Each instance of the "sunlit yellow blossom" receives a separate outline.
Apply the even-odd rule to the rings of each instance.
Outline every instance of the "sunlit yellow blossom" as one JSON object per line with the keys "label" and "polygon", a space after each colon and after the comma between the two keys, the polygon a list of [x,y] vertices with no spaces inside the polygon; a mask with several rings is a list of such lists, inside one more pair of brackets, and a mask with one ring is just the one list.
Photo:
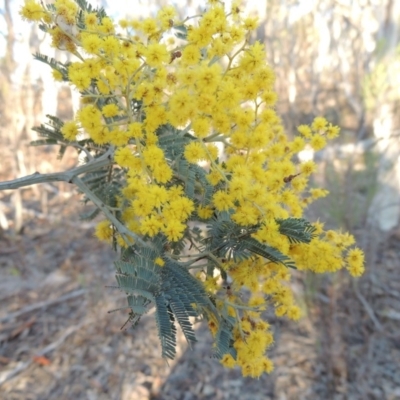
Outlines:
{"label": "sunlit yellow blossom", "polygon": [[87,27],[92,29],[96,27],[97,24],[98,26],[98,20],[97,13],[86,13],[85,17],[84,17]]}
{"label": "sunlit yellow blossom", "polygon": [[115,160],[119,165],[123,167],[127,167],[131,166],[134,161],[134,157],[131,150],[127,147],[123,147],[123,148],[118,149],[115,155]]}
{"label": "sunlit yellow blossom", "polygon": [[160,22],[162,29],[166,30],[170,28],[173,23],[174,18],[177,16],[177,12],[173,6],[165,6],[158,12],[157,17]]}
{"label": "sunlit yellow blossom", "polygon": [[211,207],[207,207],[199,206],[197,209],[197,213],[200,218],[203,219],[208,219],[213,215],[214,211]]}
{"label": "sunlit yellow blossom", "polygon": [[310,193],[312,198],[315,199],[326,197],[329,193],[330,192],[324,189],[318,188],[312,188],[314,189],[310,189]]}
{"label": "sunlit yellow blossom", "polygon": [[321,117],[316,117],[313,122],[312,125],[312,129],[316,131],[324,130],[326,128],[327,122],[325,118]]}
{"label": "sunlit yellow blossom", "polygon": [[360,265],[354,264],[356,265],[349,265],[348,268],[349,273],[354,277],[359,277],[364,273],[365,269],[364,265]]}
{"label": "sunlit yellow blossom", "polygon": [[228,209],[233,207],[234,203],[232,197],[227,193],[223,191],[218,191],[214,194],[213,198],[213,202],[216,208],[220,211],[228,210]]}
{"label": "sunlit yellow blossom", "polygon": [[349,250],[347,257],[347,261],[350,266],[356,266],[363,265],[364,263],[364,254],[362,250],[358,248],[354,248],[354,249]]}
{"label": "sunlit yellow blossom", "polygon": [[165,265],[165,261],[162,258],[158,257],[157,257],[154,262],[155,262],[155,264],[161,267],[163,267]]}
{"label": "sunlit yellow blossom", "polygon": [[161,44],[157,43],[152,43],[154,44],[149,44],[147,48],[144,53],[144,55],[146,59],[147,64],[153,67],[157,67],[160,66],[164,63],[166,63],[170,61],[170,55],[165,46]]}
{"label": "sunlit yellow blossom", "polygon": [[173,172],[170,166],[164,161],[151,166],[154,178],[158,183],[165,184],[170,181],[173,175]]}
{"label": "sunlit yellow blossom", "polygon": [[157,22],[155,19],[151,18],[146,18],[142,23],[140,27],[143,32],[144,33],[148,36],[150,37],[156,35],[156,34],[158,31]]}
{"label": "sunlit yellow blossom", "polygon": [[97,54],[99,53],[103,43],[101,38],[97,35],[93,34],[87,34],[82,37],[82,46],[85,51],[90,54]]}
{"label": "sunlit yellow blossom", "polygon": [[235,359],[229,354],[225,354],[221,360],[221,363],[224,367],[229,368],[233,368],[236,364]]}
{"label": "sunlit yellow blossom", "polygon": [[52,72],[53,78],[57,81],[61,81],[63,80],[63,76],[61,72],[56,69],[53,69]]}
{"label": "sunlit yellow blossom", "polygon": [[117,105],[115,104],[108,104],[102,108],[102,112],[105,117],[111,117],[115,116],[119,113],[119,109]]}
{"label": "sunlit yellow blossom", "polygon": [[176,241],[180,240],[183,236],[183,233],[186,227],[184,224],[176,220],[171,220],[161,229],[170,241]]}
{"label": "sunlit yellow blossom", "polygon": [[204,148],[201,143],[194,141],[186,145],[184,153],[186,160],[192,163],[196,163],[199,161],[207,159],[207,156]]}
{"label": "sunlit yellow blossom", "polygon": [[296,321],[296,320],[300,319],[301,315],[301,311],[299,307],[297,306],[293,306],[289,308],[287,312],[287,317],[291,319]]}
{"label": "sunlit yellow blossom", "polygon": [[258,22],[257,18],[254,18],[248,17],[244,19],[244,25],[245,29],[249,30],[250,31],[256,29]]}
{"label": "sunlit yellow blossom", "polygon": [[307,161],[301,164],[300,165],[300,169],[303,174],[308,175],[309,175],[316,171],[317,167],[314,161],[309,160],[311,161]]}
{"label": "sunlit yellow blossom", "polygon": [[114,32],[114,24],[112,20],[108,17],[103,17],[101,21],[101,26],[100,24],[99,29],[102,33],[109,34],[113,34]]}
{"label": "sunlit yellow blossom", "polygon": [[135,139],[140,139],[143,137],[142,124],[138,122],[134,122],[128,125],[128,134],[132,137],[137,138]]}
{"label": "sunlit yellow blossom", "polygon": [[220,171],[216,170],[213,169],[206,177],[209,182],[214,186],[216,186],[223,178],[223,176]]}
{"label": "sunlit yellow blossom", "polygon": [[317,151],[320,150],[326,146],[326,140],[323,136],[315,135],[311,137],[310,143],[311,147],[315,150]]}
{"label": "sunlit yellow blossom", "polygon": [[194,120],[192,124],[192,128],[195,133],[197,137],[202,138],[206,137],[210,132],[211,127],[211,123],[209,118],[205,117],[199,117]]}
{"label": "sunlit yellow blossom", "polygon": [[96,225],[95,234],[97,238],[103,241],[107,241],[111,240],[113,233],[113,229],[110,223],[110,221],[106,220],[100,222]]}
{"label": "sunlit yellow blossom", "polygon": [[339,135],[340,131],[340,127],[336,126],[334,126],[331,124],[330,123],[328,127],[326,130],[326,135],[328,139],[333,139],[337,137]]}
{"label": "sunlit yellow blossom", "polygon": [[153,215],[142,220],[140,228],[140,232],[145,235],[147,235],[150,237],[152,237],[159,233],[163,227],[161,222],[156,218]]}
{"label": "sunlit yellow blossom", "polygon": [[197,46],[193,45],[189,45],[184,48],[184,49],[182,53],[182,62],[188,65],[193,65],[198,63],[201,58],[201,55],[200,50]]}
{"label": "sunlit yellow blossom", "polygon": [[75,140],[78,133],[78,127],[76,123],[77,122],[71,121],[67,122],[66,122],[61,129],[61,131],[64,136],[67,140],[71,141]]}
{"label": "sunlit yellow blossom", "polygon": [[297,127],[297,128],[300,134],[302,134],[304,137],[309,138],[312,136],[312,132],[310,127],[306,125],[301,125]]}
{"label": "sunlit yellow blossom", "polygon": [[22,17],[28,20],[33,21],[40,21],[45,15],[45,13],[42,7],[39,3],[34,0],[25,0],[25,5],[21,8],[20,13]]}

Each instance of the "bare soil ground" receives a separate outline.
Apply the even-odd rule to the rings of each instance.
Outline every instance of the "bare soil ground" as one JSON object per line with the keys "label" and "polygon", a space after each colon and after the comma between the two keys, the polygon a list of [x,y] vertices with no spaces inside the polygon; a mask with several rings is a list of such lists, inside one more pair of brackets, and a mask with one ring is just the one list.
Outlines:
{"label": "bare soil ground", "polygon": [[[179,341],[178,357],[168,365],[160,356],[160,348],[152,315],[147,315],[135,330],[120,331],[127,315],[122,312],[106,313],[124,305],[124,296],[119,292],[104,286],[115,284],[113,272],[113,251],[93,238],[94,222],[79,222],[78,211],[82,211],[78,195],[68,191],[69,187],[54,186],[55,190],[48,193],[47,202],[39,201],[44,189],[23,191],[24,223],[22,233],[15,235],[11,223],[9,230],[0,231],[0,398],[10,400],[78,399],[165,400],[216,399],[282,400],[309,399],[384,399],[391,400],[400,399],[400,242],[400,231],[395,231],[384,238],[370,238],[365,242],[369,260],[368,271],[365,276],[355,282],[343,274],[332,277],[297,276],[293,286],[307,315],[298,323],[272,319],[276,340],[271,354],[276,366],[274,373],[256,380],[241,377],[239,370],[225,370],[210,355],[211,337],[201,323],[197,330],[199,342],[193,350],[188,349],[182,336]],[[14,211],[12,193],[0,192],[0,204],[11,222]],[[42,161],[53,162],[56,156],[52,152],[43,154]],[[0,180],[11,179],[9,171],[0,168]]]}

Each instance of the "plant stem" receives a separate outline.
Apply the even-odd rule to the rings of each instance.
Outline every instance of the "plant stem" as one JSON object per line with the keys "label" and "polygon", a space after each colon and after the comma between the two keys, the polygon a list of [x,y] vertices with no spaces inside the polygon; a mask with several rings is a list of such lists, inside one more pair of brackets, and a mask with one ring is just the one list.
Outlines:
{"label": "plant stem", "polygon": [[64,172],[60,172],[47,174],[42,174],[38,172],[27,176],[4,182],[0,182],[0,190],[11,190],[35,184],[50,182],[65,182],[72,183],[73,179],[81,174],[93,172],[110,165],[113,161],[113,156],[114,148],[110,147],[106,153],[95,159],[91,160],[86,165],[79,166]]}

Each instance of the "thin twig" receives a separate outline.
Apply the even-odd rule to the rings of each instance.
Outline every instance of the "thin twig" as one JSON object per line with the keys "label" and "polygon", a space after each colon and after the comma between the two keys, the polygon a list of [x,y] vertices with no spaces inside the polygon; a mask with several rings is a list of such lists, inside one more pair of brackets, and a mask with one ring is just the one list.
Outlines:
{"label": "thin twig", "polygon": [[13,180],[4,182],[0,182],[0,190],[18,189],[18,188],[40,183],[53,182],[64,182],[71,183],[74,178],[84,173],[94,172],[113,163],[113,153],[114,149],[110,148],[108,151],[98,158],[88,162],[87,164],[80,166],[74,168],[64,172],[45,174],[41,174],[37,172],[33,174]]}
{"label": "thin twig", "polygon": [[151,244],[143,241],[140,236],[131,231],[126,227],[119,221],[105,204],[94,194],[78,176],[72,177],[71,183],[75,184],[79,188],[104,214],[122,236],[126,236],[131,238],[145,247],[151,247]]}
{"label": "thin twig", "polygon": [[376,316],[373,310],[365,298],[361,293],[359,290],[357,282],[353,279],[353,287],[356,295],[364,307],[367,313],[374,324],[378,331],[383,332],[383,329],[384,330],[382,325]]}
{"label": "thin twig", "polygon": [[126,238],[127,243],[132,242],[127,238],[130,238],[145,247],[151,247],[151,244],[142,240],[140,236],[131,231],[122,224],[114,215],[103,201],[95,195],[79,177],[80,174],[93,172],[112,164],[113,160],[114,147],[110,147],[103,155],[90,161],[85,165],[77,167],[65,172],[46,174],[35,173],[31,175],[10,181],[0,183],[0,190],[15,189],[33,184],[58,181],[62,181],[74,184],[99,208],[116,228],[123,238]]}
{"label": "thin twig", "polygon": [[[76,326],[72,326],[68,327],[62,335],[54,342],[50,344],[34,355],[43,356],[50,352],[54,350],[59,346],[73,333],[82,327],[85,323],[82,323]],[[33,357],[27,361],[18,363],[14,369],[7,371],[2,372],[0,375],[0,386],[17,375],[21,372],[28,368],[33,362]]]}
{"label": "thin twig", "polygon": [[81,296],[86,293],[86,289],[79,289],[59,297],[58,298],[40,302],[30,305],[12,313],[10,313],[0,318],[0,322],[3,322],[17,318],[27,313],[59,303],[61,303],[77,297]]}

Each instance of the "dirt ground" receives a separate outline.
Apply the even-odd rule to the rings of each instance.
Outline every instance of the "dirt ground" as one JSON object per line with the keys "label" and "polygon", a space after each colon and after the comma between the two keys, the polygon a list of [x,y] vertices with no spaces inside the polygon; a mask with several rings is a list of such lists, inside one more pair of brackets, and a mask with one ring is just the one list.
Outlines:
{"label": "dirt ground", "polygon": [[[127,318],[124,312],[107,312],[125,305],[123,294],[106,286],[115,284],[113,269],[114,252],[93,237],[95,222],[80,222],[78,212],[84,208],[71,188],[51,184],[43,201],[43,188],[23,190],[23,231],[17,235],[13,232],[13,198],[11,192],[0,192],[0,204],[10,223],[10,229],[0,231],[0,399],[10,400],[79,399],[152,400],[237,399],[253,400],[338,399],[400,399],[400,241],[400,230],[379,238],[369,235],[364,242],[369,261],[367,274],[359,280],[351,280],[345,273],[334,276],[296,276],[293,286],[306,314],[299,324],[271,318],[275,333],[275,343],[270,354],[276,366],[273,373],[256,380],[241,377],[239,370],[226,370],[210,357],[211,338],[204,326],[199,324],[197,332],[199,342],[191,351],[180,336],[177,359],[168,364],[160,357],[160,348],[152,314],[146,315],[135,330],[119,330]],[[0,168],[0,180],[11,178],[7,170]],[[43,153],[43,159],[54,160],[54,153]]]}

